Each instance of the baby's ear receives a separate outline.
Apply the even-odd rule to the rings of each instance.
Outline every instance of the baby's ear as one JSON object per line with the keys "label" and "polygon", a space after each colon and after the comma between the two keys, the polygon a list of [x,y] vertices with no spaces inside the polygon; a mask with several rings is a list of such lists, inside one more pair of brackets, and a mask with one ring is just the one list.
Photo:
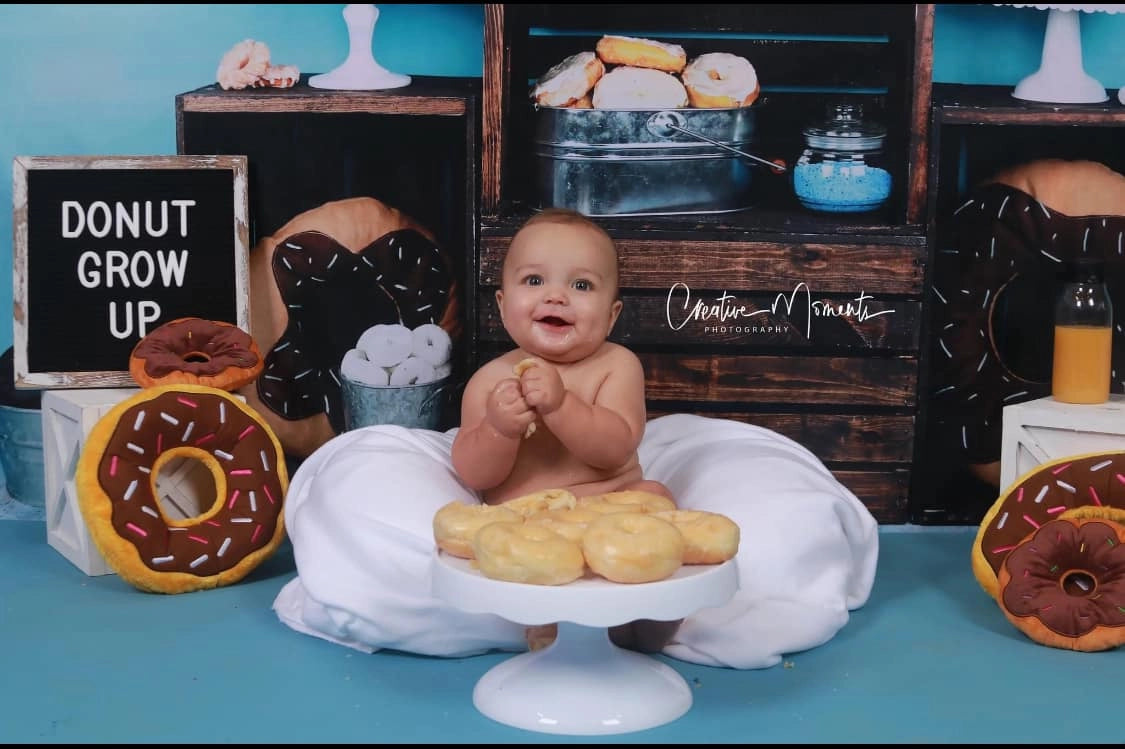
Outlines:
{"label": "baby's ear", "polygon": [[613,304],[611,308],[611,315],[609,325],[607,331],[607,336],[611,332],[623,308],[623,302],[621,299],[617,299]]}

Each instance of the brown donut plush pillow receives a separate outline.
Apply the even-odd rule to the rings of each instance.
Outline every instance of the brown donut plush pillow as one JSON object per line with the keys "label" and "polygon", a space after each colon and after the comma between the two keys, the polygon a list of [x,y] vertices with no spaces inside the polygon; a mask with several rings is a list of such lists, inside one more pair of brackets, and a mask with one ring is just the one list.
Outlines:
{"label": "brown donut plush pillow", "polygon": [[331,202],[297,215],[272,235],[262,238],[253,249],[250,260],[252,335],[264,354],[264,368],[256,382],[240,391],[271,426],[288,455],[304,458],[344,429],[339,376],[340,363],[365,330],[376,324],[401,324],[413,329],[428,322],[439,325],[455,339],[460,331],[457,276],[451,257],[438,244],[433,234],[413,218],[375,199],[363,197]]}

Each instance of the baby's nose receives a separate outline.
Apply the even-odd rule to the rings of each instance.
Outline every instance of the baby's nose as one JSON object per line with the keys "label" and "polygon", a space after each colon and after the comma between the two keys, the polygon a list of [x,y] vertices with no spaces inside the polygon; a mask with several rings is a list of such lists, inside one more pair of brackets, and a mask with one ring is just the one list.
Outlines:
{"label": "baby's nose", "polygon": [[551,286],[546,290],[545,299],[547,302],[556,303],[566,303],[567,299],[567,291],[565,287],[557,286]]}

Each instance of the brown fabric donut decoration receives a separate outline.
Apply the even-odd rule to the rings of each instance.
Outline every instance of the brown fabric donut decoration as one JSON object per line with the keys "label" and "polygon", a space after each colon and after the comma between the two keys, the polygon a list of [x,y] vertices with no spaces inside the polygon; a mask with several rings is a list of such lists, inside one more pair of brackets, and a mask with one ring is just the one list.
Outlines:
{"label": "brown fabric donut decoration", "polygon": [[1125,522],[1125,452],[1114,451],[1071,456],[1041,464],[1018,479],[1002,494],[987,512],[979,526],[971,554],[974,575],[984,590],[995,599],[998,595],[998,577],[1006,556],[1023,543],[1027,536],[1054,519],[1099,517],[1117,522]]}
{"label": "brown fabric donut decoration", "polygon": [[252,333],[264,353],[265,365],[255,384],[240,391],[271,426],[288,454],[304,458],[344,429],[339,367],[344,356],[364,331],[376,324],[402,324],[412,329],[427,322],[439,325],[455,340],[460,330],[457,277],[452,259],[437,243],[433,234],[411,217],[372,198],[354,198],[328,203],[298,215],[273,234],[258,241],[250,257]]}
{"label": "brown fabric donut decoration", "polygon": [[[288,474],[283,451],[274,433],[255,411],[223,389],[184,384],[148,387],[115,406],[93,426],[79,457],[75,473],[78,502],[91,536],[109,566],[133,586],[149,592],[180,593],[228,585],[241,579],[276,550],[284,536],[283,502],[288,488]],[[171,518],[157,496],[156,482],[163,468],[176,457],[200,460],[210,470],[216,497],[197,517]]]}
{"label": "brown fabric donut decoration", "polygon": [[[1115,308],[1125,309],[1125,297],[1118,296],[1125,287],[1125,177],[1097,162],[1047,159],[1024,164],[1001,173],[973,192],[953,213],[953,247],[938,248],[933,267],[934,320],[932,342],[932,415],[940,440],[973,464],[995,463],[1000,457],[1003,406],[1049,395],[1051,383],[1024,378],[1001,350],[998,340],[1027,351],[1028,359],[1039,357],[1037,371],[1050,372],[1051,347],[1036,352],[1035,342],[1050,339],[1052,330],[999,329],[1001,316],[1027,323],[1031,310],[1010,308],[1014,285],[1039,283],[1048,288],[1064,262],[1085,255],[1105,259],[1106,279]],[[1112,392],[1125,392],[1125,340],[1120,324],[1114,331],[1113,369],[1118,375],[1111,384]],[[1039,294],[1033,294],[1032,305],[1049,305]]]}
{"label": "brown fabric donut decoration", "polygon": [[998,602],[1007,619],[1034,641],[1052,647],[1084,651],[1100,651],[1114,648],[1125,642],[1125,527],[1110,520],[1071,517],[1047,521],[1008,554],[1000,568]]}
{"label": "brown fabric donut decoration", "polygon": [[233,391],[253,381],[263,369],[264,363],[257,345],[249,334],[232,324],[193,317],[186,317],[167,322],[152,330],[137,343],[130,355],[129,370],[132,377],[142,388],[162,385],[185,384],[201,385]]}

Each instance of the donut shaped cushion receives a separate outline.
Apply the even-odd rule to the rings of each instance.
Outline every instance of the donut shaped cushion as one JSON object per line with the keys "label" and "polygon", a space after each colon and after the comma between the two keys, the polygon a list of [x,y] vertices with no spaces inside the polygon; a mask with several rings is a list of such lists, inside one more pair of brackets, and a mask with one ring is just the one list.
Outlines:
{"label": "donut shaped cushion", "polygon": [[176,384],[202,385],[233,391],[253,381],[265,366],[258,347],[250,335],[233,324],[192,317],[185,317],[166,322],[146,334],[136,345],[130,355],[129,370],[135,382],[142,387]]}
{"label": "donut shaped cushion", "polygon": [[[94,425],[82,448],[75,472],[78,503],[90,534],[108,565],[133,586],[149,592],[182,593],[236,583],[274,552],[284,536],[283,503],[289,485],[283,450],[274,433],[254,410],[223,389],[184,384],[148,387],[116,405]],[[158,498],[156,483],[163,468],[178,457],[198,460],[208,468],[216,492],[209,505],[203,496],[198,516],[174,519]]]}
{"label": "donut shaped cushion", "polygon": [[998,596],[998,577],[1005,558],[1024,541],[1027,536],[1052,520],[1065,517],[1084,518],[1106,518],[1119,522],[1125,521],[1125,452],[1113,451],[1071,456],[1043,463],[1014,481],[999,497],[985,515],[979,526],[971,552],[973,573],[982,588],[994,598]]}
{"label": "donut shaped cushion", "polygon": [[[933,266],[934,318],[931,357],[933,364],[931,410],[939,440],[972,464],[995,464],[1000,454],[1003,406],[1049,395],[1050,347],[1036,349],[1036,341],[1051,341],[1050,302],[1043,301],[1063,263],[1083,255],[1105,259],[1107,284],[1115,307],[1124,310],[1125,256],[1122,251],[1125,228],[1125,177],[1097,162],[1049,159],[1024,164],[997,175],[974,193],[951,216],[954,228],[953,247],[938,249]],[[1125,373],[1125,345],[1121,326],[1114,326],[1113,371]],[[1020,350],[1032,362],[1017,366],[1007,352]],[[1020,286],[1040,291],[1022,297],[1010,292]],[[1124,391],[1120,376],[1111,383],[1113,392]],[[1017,320],[1021,324],[1004,329],[1004,320]],[[1037,318],[1044,329],[1026,329]]]}
{"label": "donut shaped cushion", "polygon": [[1100,651],[1114,648],[1125,642],[1125,579],[1125,526],[1111,520],[1070,517],[1047,521],[1030,534],[1006,556],[1000,568],[998,602],[1006,618],[1035,642],[1052,647],[1083,651]]}
{"label": "donut shaped cushion", "polygon": [[329,202],[296,216],[272,235],[263,238],[255,245],[250,258],[252,334],[264,354],[264,368],[257,380],[239,391],[273,428],[287,454],[303,458],[344,429],[339,367],[344,357],[366,330],[377,324],[400,324],[413,329],[425,324],[438,324],[455,340],[460,331],[458,289],[453,260],[436,242],[433,234],[413,218],[372,198],[361,197]]}

